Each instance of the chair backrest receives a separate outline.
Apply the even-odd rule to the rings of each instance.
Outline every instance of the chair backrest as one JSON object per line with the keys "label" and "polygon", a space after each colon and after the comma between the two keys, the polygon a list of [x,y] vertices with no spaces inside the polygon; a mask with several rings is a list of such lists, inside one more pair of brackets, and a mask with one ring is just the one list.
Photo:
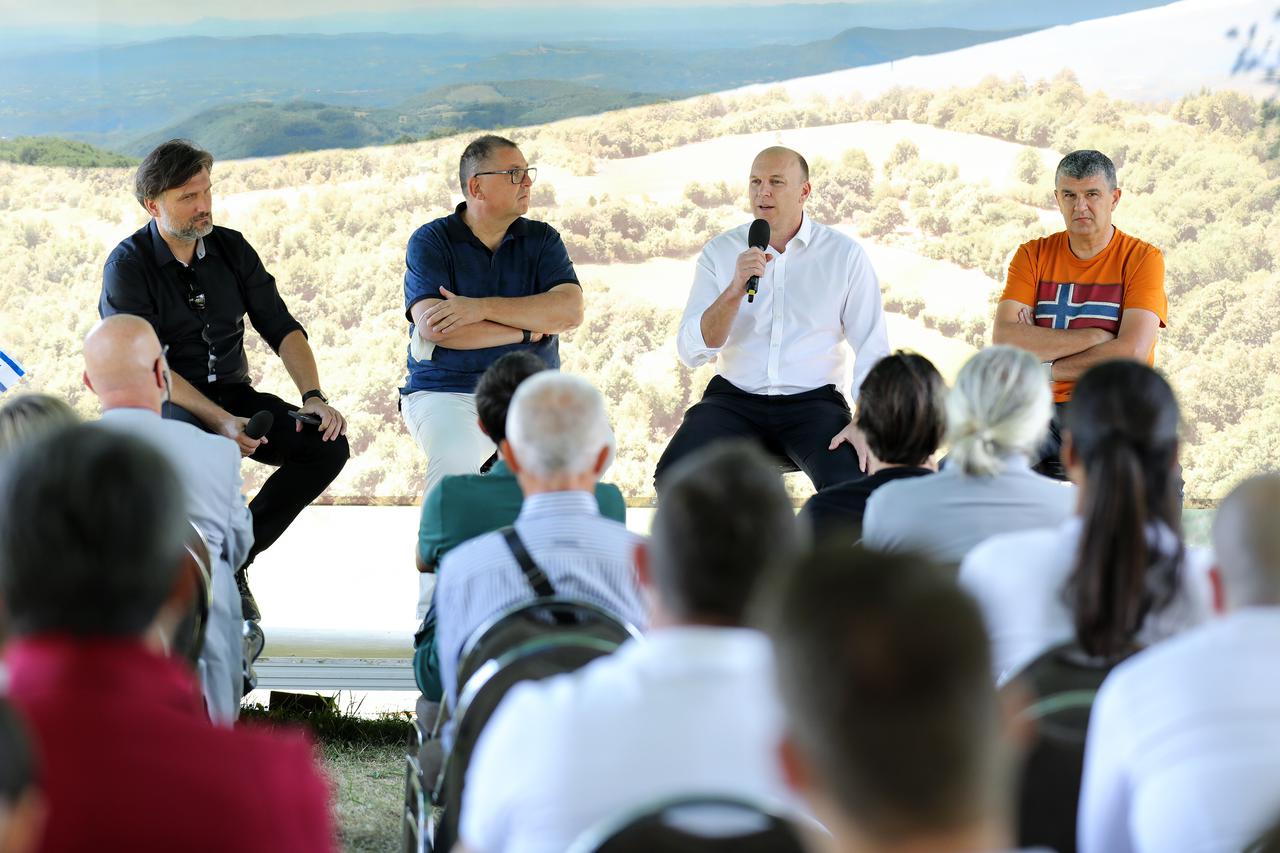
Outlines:
{"label": "chair backrest", "polygon": [[1023,669],[1013,680],[1032,692],[1034,699],[1022,712],[1022,717],[1034,723],[1034,740],[1024,759],[1019,793],[1018,844],[1024,847],[1046,847],[1064,853],[1076,851],[1076,816],[1081,784],[1088,723],[1096,692],[1119,660],[1102,660],[1090,657],[1073,641],[1050,649]]}
{"label": "chair backrest", "polygon": [[801,853],[805,849],[799,825],[769,806],[734,797],[697,796],[665,800],[607,820],[583,833],[569,849],[571,853],[648,853],[653,850],[668,853]]}
{"label": "chair backrest", "polygon": [[194,667],[203,649],[212,593],[212,560],[205,536],[195,522],[189,522],[189,531],[183,546],[185,551],[183,570],[192,574],[195,588],[195,594],[175,633],[173,652],[174,656],[183,658]]}
{"label": "chair backrest", "polygon": [[603,608],[587,602],[566,598],[552,597],[533,599],[519,603],[497,614],[476,629],[463,646],[458,669],[458,695],[481,666],[525,642],[553,631],[569,631],[575,635],[596,637],[619,645],[629,639],[640,637],[640,632],[633,626]]}
{"label": "chair backrest", "polygon": [[571,626],[545,629],[481,664],[462,689],[455,715],[454,741],[433,792],[433,802],[443,809],[434,837],[435,850],[450,850],[456,841],[467,767],[483,729],[508,691],[519,682],[537,680],[573,671],[615,650],[622,641],[575,631]]}
{"label": "chair backrest", "polygon": [[402,847],[403,853],[427,853],[432,849],[429,829],[430,811],[422,783],[422,769],[416,756],[411,754],[406,756],[405,781],[405,802],[402,816],[403,820]]}

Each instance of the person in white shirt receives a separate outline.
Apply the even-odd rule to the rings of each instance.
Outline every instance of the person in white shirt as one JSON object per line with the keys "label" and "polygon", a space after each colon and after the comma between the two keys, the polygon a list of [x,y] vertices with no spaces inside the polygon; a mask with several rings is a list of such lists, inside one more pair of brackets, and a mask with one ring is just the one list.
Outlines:
{"label": "person in white shirt", "polygon": [[650,544],[637,550],[637,563],[650,603],[652,633],[573,674],[517,686],[504,701],[482,735],[468,773],[459,834],[471,853],[559,853],[596,824],[660,799],[695,794],[733,795],[780,803],[788,796],[774,752],[782,717],[773,688],[770,644],[764,635],[742,626],[757,581],[769,570],[788,567],[803,538],[787,495],[771,459],[741,440],[696,452],[673,470],[654,519]]}
{"label": "person in white shirt", "polygon": [[103,407],[102,425],[135,436],[162,453],[178,472],[186,496],[188,518],[198,526],[212,555],[211,599],[204,642],[197,665],[209,716],[214,722],[229,726],[237,719],[244,690],[245,666],[244,619],[234,574],[247,557],[254,540],[252,515],[242,494],[241,455],[234,440],[205,432],[189,423],[161,417],[162,404],[168,399],[169,367],[154,329],[146,320],[127,313],[108,317],[95,325],[84,341],[85,383],[98,397]]}
{"label": "person in white shirt", "polygon": [[989,647],[979,611],[943,568],[910,554],[889,554],[834,545],[814,553],[767,591],[765,623],[776,648],[777,669],[787,720],[780,754],[789,785],[801,795],[833,837],[812,846],[816,850],[868,853],[975,853],[1007,849],[1012,841],[1011,786],[1018,741],[1003,722],[1002,706],[989,676]]}
{"label": "person in white shirt", "polygon": [[1201,622],[1211,616],[1207,553],[1188,557],[1181,538],[1178,453],[1179,408],[1170,385],[1151,368],[1136,361],[1116,360],[1091,368],[1079,381],[1065,415],[1061,458],[1079,494],[1078,515],[1056,526],[995,536],[974,548],[961,563],[959,581],[981,605],[993,643],[993,662],[998,682],[1004,682],[1051,648],[1075,639],[1085,653],[1103,663],[1117,661],[1143,646]]}
{"label": "person in white shirt", "polygon": [[1070,516],[1075,500],[1074,489],[1031,471],[1030,458],[1043,440],[1051,415],[1050,393],[1038,361],[1027,351],[1006,346],[990,346],[977,353],[962,367],[947,398],[947,454],[937,475],[885,484],[869,497],[863,517],[863,544],[881,551],[912,551],[955,568],[972,548],[995,534],[1059,524]]}
{"label": "person in white shirt", "polygon": [[1157,645],[1124,662],[1108,677],[1095,701],[1089,725],[1078,824],[1079,849],[1084,853],[1143,851],[1240,851],[1275,826],[1280,811],[1280,476],[1269,474],[1243,482],[1221,504],[1212,530],[1216,561],[1215,602],[1226,614],[1197,629]]}
{"label": "person in white shirt", "polygon": [[[749,197],[754,215],[770,224],[769,248],[747,248],[749,225],[743,225],[711,240],[701,254],[676,341],[680,359],[691,368],[717,359],[718,373],[709,383],[700,402],[689,409],[658,463],[654,480],[660,491],[669,466],[700,447],[726,437],[755,437],[773,454],[786,457],[819,488],[859,478],[867,466],[867,445],[851,419],[849,402],[840,391],[848,368],[848,346],[856,356],[850,393],[854,401],[864,376],[889,350],[878,280],[864,251],[852,238],[812,220],[803,209],[810,190],[808,165],[800,153],[774,146],[756,156],[749,176]],[[758,293],[752,303],[745,300],[748,278],[759,276]]]}

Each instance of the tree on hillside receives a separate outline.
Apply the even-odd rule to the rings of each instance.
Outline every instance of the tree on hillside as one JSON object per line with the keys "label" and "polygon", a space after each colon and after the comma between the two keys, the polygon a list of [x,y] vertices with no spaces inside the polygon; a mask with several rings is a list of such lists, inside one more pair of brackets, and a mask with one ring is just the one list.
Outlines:
{"label": "tree on hillside", "polygon": [[1014,174],[1018,180],[1033,187],[1038,185],[1044,176],[1044,169],[1040,156],[1036,150],[1029,148],[1025,148],[1015,157]]}

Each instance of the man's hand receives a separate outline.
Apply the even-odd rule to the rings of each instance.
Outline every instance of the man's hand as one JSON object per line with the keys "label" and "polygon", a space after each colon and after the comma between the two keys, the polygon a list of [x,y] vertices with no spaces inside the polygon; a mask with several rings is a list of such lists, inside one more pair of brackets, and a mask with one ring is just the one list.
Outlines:
{"label": "man's hand", "polygon": [[853,420],[848,425],[833,437],[829,446],[829,450],[834,451],[843,443],[849,443],[857,453],[860,470],[866,474],[869,461],[869,446],[864,436],[856,426]]}
{"label": "man's hand", "polygon": [[459,296],[442,286],[439,289],[444,299],[431,305],[422,315],[422,323],[430,326],[435,333],[446,334],[453,330],[488,319],[485,312],[485,299]]}
{"label": "man's hand", "polygon": [[247,418],[229,415],[217,423],[217,433],[236,442],[243,457],[251,456],[260,444],[264,444],[268,441],[265,436],[259,439],[250,438],[245,432],[245,428],[248,422]]}
{"label": "man's hand", "polygon": [[766,270],[766,264],[775,256],[755,247],[749,248],[738,256],[734,277],[728,289],[735,292],[740,296],[745,295],[746,291],[746,282],[752,275],[763,277]]}
{"label": "man's hand", "polygon": [[[317,415],[321,420],[319,427],[323,441],[331,441],[346,433],[346,422],[343,416],[336,409],[313,396],[302,405],[300,412]],[[304,426],[301,421],[295,421],[296,431],[300,432]]]}

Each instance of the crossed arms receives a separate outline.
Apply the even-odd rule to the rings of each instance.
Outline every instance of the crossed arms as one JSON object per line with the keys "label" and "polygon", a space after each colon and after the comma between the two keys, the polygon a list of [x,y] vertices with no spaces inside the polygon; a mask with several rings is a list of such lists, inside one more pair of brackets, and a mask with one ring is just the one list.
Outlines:
{"label": "crossed arms", "polygon": [[993,329],[993,343],[1010,345],[1029,350],[1044,362],[1052,362],[1052,378],[1056,381],[1072,381],[1078,379],[1088,368],[1105,361],[1124,358],[1145,361],[1154,347],[1160,324],[1158,315],[1146,309],[1134,308],[1123,310],[1119,329],[1115,334],[1099,328],[1055,329],[1036,326],[1029,306],[1016,300],[1006,299],[998,303]]}
{"label": "crossed arms", "polygon": [[417,334],[429,344],[460,350],[478,349],[522,342],[524,329],[530,330],[533,342],[545,335],[562,333],[578,326],[583,320],[583,299],[581,287],[577,283],[565,282],[554,286],[544,293],[522,297],[460,297],[443,287],[439,288],[442,298],[428,297],[417,301],[410,310]]}

